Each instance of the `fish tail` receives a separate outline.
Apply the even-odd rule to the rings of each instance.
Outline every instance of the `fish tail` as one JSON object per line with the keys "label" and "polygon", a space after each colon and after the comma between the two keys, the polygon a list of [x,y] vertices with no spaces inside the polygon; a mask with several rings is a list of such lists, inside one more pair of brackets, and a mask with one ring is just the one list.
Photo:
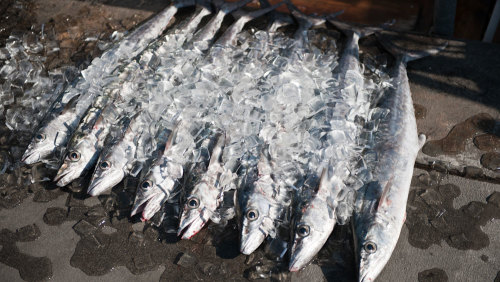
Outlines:
{"label": "fish tail", "polygon": [[348,23],[335,20],[334,20],[330,17],[328,17],[328,21],[343,33],[348,36],[352,34],[353,33],[357,34],[360,38],[366,37],[375,33],[382,30],[382,28],[376,27],[362,27],[354,26]]}
{"label": "fish tail", "polygon": [[381,34],[376,32],[376,35],[378,40],[385,50],[392,54],[396,58],[402,58],[403,62],[406,63],[412,61],[417,60],[424,57],[434,55],[445,49],[449,42],[445,42],[445,43],[436,47],[436,46],[431,47],[425,50],[410,50],[404,49],[398,46],[388,39]]}
{"label": "fish tail", "polygon": [[174,0],[172,4],[177,8],[181,8],[193,6],[195,5],[197,1],[193,0]]}
{"label": "fish tail", "polygon": [[322,17],[314,16],[309,16],[300,11],[290,0],[284,0],[285,4],[286,4],[288,9],[294,18],[298,21],[299,25],[299,30],[301,26],[304,29],[308,29],[314,26],[320,25],[324,23],[326,18]]}
{"label": "fish tail", "polygon": [[220,7],[220,10],[227,14],[232,12],[238,9],[243,7],[249,3],[253,1],[254,0],[239,0],[241,1],[232,2],[228,2],[220,1],[223,3]]}
{"label": "fish tail", "polygon": [[262,16],[274,10],[285,3],[286,2],[280,2],[276,4],[271,6],[259,9],[252,12],[243,14],[238,20],[244,22],[242,23],[246,23],[254,19]]}

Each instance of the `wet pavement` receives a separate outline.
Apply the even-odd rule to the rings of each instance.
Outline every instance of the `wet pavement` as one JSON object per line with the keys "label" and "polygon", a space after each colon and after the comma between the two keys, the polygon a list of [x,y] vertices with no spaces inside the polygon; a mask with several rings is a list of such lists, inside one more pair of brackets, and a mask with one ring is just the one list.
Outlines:
{"label": "wet pavement", "polygon": [[[57,187],[45,178],[55,172],[36,165],[32,167],[19,167],[0,175],[0,273],[3,281],[70,281],[121,281],[248,280],[259,279],[293,281],[352,281],[355,277],[351,232],[348,226],[338,226],[313,263],[299,273],[287,273],[285,262],[277,260],[269,244],[248,257],[239,253],[236,226],[233,221],[224,227],[210,225],[189,241],[179,241],[173,232],[175,220],[164,220],[163,224],[143,223],[137,218],[128,218],[136,184],[132,178],[118,185],[110,195],[90,198],[84,194],[85,179],[63,188]],[[377,281],[500,281],[500,184],[500,101],[498,97],[500,66],[500,46],[471,42],[451,41],[449,47],[438,56],[411,63],[408,69],[411,89],[413,94],[419,132],[427,134],[428,140],[418,158],[407,208],[407,219],[394,254]],[[34,25],[46,24],[46,31],[51,29],[62,51],[49,56],[45,63],[47,70],[66,64],[83,66],[102,51],[98,45],[106,42],[87,38],[108,38],[113,31],[126,31],[163,7],[145,0],[140,7],[125,1],[118,6],[114,1],[81,1],[50,0],[46,1],[8,1],[0,3],[1,20],[0,40],[4,40],[15,29],[28,30]],[[0,126],[0,167],[18,158],[26,138],[18,135],[20,141],[13,146],[12,137],[7,138],[8,129]],[[370,50],[372,42],[365,40],[363,50]]]}

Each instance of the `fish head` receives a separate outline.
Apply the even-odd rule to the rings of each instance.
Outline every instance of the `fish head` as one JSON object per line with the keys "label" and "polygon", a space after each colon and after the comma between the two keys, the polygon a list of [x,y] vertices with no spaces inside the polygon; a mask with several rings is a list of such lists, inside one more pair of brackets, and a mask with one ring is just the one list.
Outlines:
{"label": "fish head", "polygon": [[[357,257],[359,269],[359,281],[367,282],[375,280],[391,257],[392,252],[398,240],[397,231],[391,232],[390,229],[393,229],[391,225],[380,223],[375,218],[369,226],[364,234],[356,239]],[[387,234],[394,234],[394,236],[387,236]]]}
{"label": "fish head", "polygon": [[302,208],[297,219],[294,221],[293,236],[293,240],[291,250],[291,256],[289,266],[289,270],[293,272],[299,270],[307,265],[321,249],[327,240],[333,229],[336,222],[334,211],[328,204],[320,199],[314,199]]}
{"label": "fish head", "polygon": [[96,156],[97,148],[88,142],[82,141],[71,147],[66,154],[66,156],[63,161],[63,163],[59,169],[55,178],[54,179],[58,186],[62,187],[68,184],[72,181],[79,177],[83,174],[85,170],[89,169],[89,166],[93,165],[93,160]]}
{"label": "fish head", "polygon": [[154,214],[160,210],[161,206],[169,197],[174,187],[175,183],[171,178],[166,175],[162,175],[160,166],[155,165],[150,170],[139,185],[137,189],[136,196],[132,210],[131,215],[132,216],[142,211],[142,220],[145,221],[150,219]]}
{"label": "fish head", "polygon": [[21,160],[26,164],[33,164],[40,161],[54,153],[55,149],[60,145],[60,141],[65,138],[61,135],[67,136],[64,131],[53,130],[49,127],[43,127],[36,133],[32,141],[23,155]]}
{"label": "fish head", "polygon": [[125,176],[124,166],[119,162],[112,156],[107,155],[101,159],[97,165],[95,170],[92,176],[91,182],[88,189],[88,193],[92,196],[96,196],[101,194],[110,189],[119,183]]}
{"label": "fish head", "polygon": [[251,193],[242,208],[242,219],[241,230],[240,251],[244,254],[248,255],[255,251],[260,246],[267,236],[270,231],[269,229],[274,228],[274,223],[269,214],[271,204],[268,199],[261,194],[257,193]]}
{"label": "fish head", "polygon": [[211,189],[207,182],[202,181],[196,185],[191,193],[186,200],[180,222],[178,233],[178,235],[182,235],[182,239],[189,239],[198,233],[202,228],[210,219],[213,214],[214,214],[217,207],[217,196],[214,197],[210,191]]}

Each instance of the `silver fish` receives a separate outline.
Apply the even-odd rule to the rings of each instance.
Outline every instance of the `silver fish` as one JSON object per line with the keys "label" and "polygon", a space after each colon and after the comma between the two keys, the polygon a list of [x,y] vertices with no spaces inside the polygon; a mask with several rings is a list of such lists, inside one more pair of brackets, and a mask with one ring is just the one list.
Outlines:
{"label": "silver fish", "polygon": [[243,254],[249,255],[259,247],[268,235],[276,236],[277,224],[275,221],[279,219],[284,211],[287,203],[286,199],[288,198],[286,188],[275,180],[273,173],[276,169],[270,161],[267,153],[263,152],[259,160],[258,167],[258,175],[257,179],[246,191],[242,192],[244,196],[243,203],[241,207],[242,215],[240,250]]}
{"label": "silver fish", "polygon": [[141,112],[132,117],[129,125],[121,140],[120,140],[109,148],[101,157],[92,176],[91,182],[88,189],[88,194],[95,196],[99,195],[107,191],[116,185],[128,174],[132,171],[134,163],[133,163],[137,147],[137,143],[146,124],[141,119]]}
{"label": "silver fish", "polygon": [[336,195],[344,185],[342,179],[335,177],[331,166],[324,169],[317,189],[309,200],[301,205],[299,212],[298,210],[299,215],[295,221],[293,242],[291,249],[291,256],[289,266],[289,270],[293,272],[299,270],[308,264],[324,245],[333,230],[336,222],[335,207],[335,199]]}
{"label": "silver fish", "polygon": [[[325,147],[343,148],[343,154],[338,154],[334,157],[326,156],[335,166],[330,165],[323,171],[318,189],[309,200],[301,204],[303,208],[299,212],[294,229],[295,232],[289,267],[290,271],[297,271],[309,263],[325,243],[337,222],[335,211],[338,201],[337,196],[343,190],[347,189],[343,182],[349,174],[347,170],[343,170],[339,165],[355,157],[355,140],[348,139],[343,142],[323,142]],[[330,20],[335,25],[345,33],[348,37],[337,69],[339,76],[341,92],[337,94],[337,107],[342,103],[349,109],[366,119],[369,98],[363,91],[364,79],[359,64],[359,50],[358,41],[360,37],[373,33],[375,29],[359,29],[346,24]],[[359,136],[359,127],[353,124],[353,120],[349,121],[349,117],[334,107],[326,119],[325,125],[327,130],[326,135],[332,130],[342,130],[344,136]],[[336,119],[347,119],[340,128],[332,128],[327,121]],[[349,87],[353,87],[355,91],[345,91]]]}
{"label": "silver fish", "polygon": [[68,144],[66,157],[63,159],[63,163],[59,169],[57,174],[54,179],[57,185],[61,187],[66,185],[82,175],[93,167],[104,145],[106,138],[111,127],[110,121],[113,120],[112,116],[116,110],[113,105],[106,106],[108,97],[99,97],[95,102],[95,106],[91,107]]}
{"label": "silver fish", "polygon": [[379,135],[375,149],[378,161],[373,174],[373,181],[359,190],[353,215],[354,220],[355,244],[359,269],[359,281],[374,281],[388,261],[397,243],[405,218],[406,204],[415,161],[418,152],[425,142],[425,135],[418,135],[412,99],[406,69],[406,62],[431,54],[435,54],[444,47],[433,49],[423,52],[410,53],[398,48],[386,39],[379,36],[380,42],[396,59],[395,65],[391,76],[394,80],[394,88],[385,93],[384,102],[381,107],[389,110],[388,116],[382,120],[379,126]]}
{"label": "silver fish", "polygon": [[178,180],[183,176],[183,169],[182,165],[170,159],[168,155],[163,153],[166,152],[170,149],[174,142],[179,124],[177,124],[175,128],[170,132],[164,151],[160,152],[160,156],[152,166],[137,189],[135,201],[131,213],[131,217],[142,211],[142,221],[149,220],[155,213],[159,211],[161,207],[169,198],[174,191],[178,183]]}
{"label": "silver fish", "polygon": [[[194,5],[194,0],[188,1],[178,1],[136,29],[128,35],[117,45],[108,50],[99,58],[94,59],[89,67],[83,71],[74,86],[65,90],[58,99],[41,125],[23,156],[22,161],[27,164],[32,164],[46,159],[66,145],[70,137],[77,127],[81,118],[89,107],[97,94],[101,89],[101,84],[105,83],[104,77],[111,73],[115,69],[118,62],[132,58],[141,52],[147,45],[152,40],[158,37],[165,29],[179,8],[185,6]],[[80,94],[77,103],[68,103]],[[72,106],[70,111],[68,106]],[[80,93],[86,93],[81,96]]]}
{"label": "silver fish", "polygon": [[182,233],[182,239],[189,239],[198,233],[205,224],[211,220],[217,222],[218,218],[216,214],[216,211],[222,199],[223,187],[219,184],[219,180],[224,171],[223,165],[221,163],[221,158],[225,141],[225,135],[221,134],[217,138],[217,142],[213,149],[207,171],[193,189],[186,200],[182,214],[178,233],[179,237]]}

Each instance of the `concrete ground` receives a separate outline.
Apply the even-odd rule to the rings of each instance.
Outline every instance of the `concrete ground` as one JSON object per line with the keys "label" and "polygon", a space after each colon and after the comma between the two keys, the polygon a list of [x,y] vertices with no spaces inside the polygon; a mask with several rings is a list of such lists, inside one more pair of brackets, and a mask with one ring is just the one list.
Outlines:
{"label": "concrete ground", "polygon": [[[391,259],[376,281],[500,281],[500,184],[499,130],[500,112],[500,101],[498,97],[500,86],[500,46],[475,42],[450,41],[449,47],[437,56],[410,63],[408,73],[416,110],[418,130],[427,135],[428,142],[418,157],[407,209],[407,220]],[[0,209],[0,281],[40,280],[63,281],[127,281],[218,280],[277,279],[297,281],[349,281],[353,280],[352,245],[342,243],[344,251],[334,249],[340,243],[335,236],[349,234],[347,228],[338,228],[313,264],[298,273],[291,274],[277,270],[276,264],[265,257],[266,250],[260,250],[248,257],[234,251],[235,233],[211,228],[194,237],[190,242],[178,242],[169,235],[158,242],[156,233],[149,226],[120,216],[120,203],[128,201],[128,193],[116,191],[112,204],[114,213],[112,219],[102,219],[103,210],[108,208],[109,198],[85,199],[80,190],[39,190],[30,192],[16,207]],[[62,55],[55,64],[80,63],[86,56],[72,56],[70,49],[83,43],[89,29],[97,34],[128,29],[163,7],[159,4],[138,6],[125,1],[118,7],[114,1],[107,1],[114,5],[98,5],[94,1],[36,0],[33,7],[34,25],[54,21],[62,46],[67,46],[67,56]],[[88,26],[85,30],[75,30],[75,26]],[[64,19],[75,22],[62,26]],[[91,45],[85,52],[94,50]]]}

